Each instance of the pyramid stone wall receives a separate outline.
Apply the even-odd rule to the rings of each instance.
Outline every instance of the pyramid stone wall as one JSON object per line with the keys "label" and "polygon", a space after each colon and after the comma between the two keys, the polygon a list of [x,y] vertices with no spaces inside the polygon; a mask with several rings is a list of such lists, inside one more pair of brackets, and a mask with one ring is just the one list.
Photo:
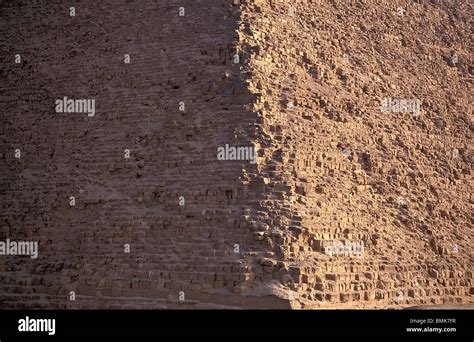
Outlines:
{"label": "pyramid stone wall", "polygon": [[263,118],[263,133],[260,138],[264,156],[258,173],[268,180],[266,195],[268,215],[279,218],[275,230],[281,231],[280,256],[287,261],[290,278],[287,283],[296,307],[403,307],[415,304],[472,303],[472,206],[471,186],[472,180],[472,107],[468,92],[472,87],[472,52],[466,47],[471,40],[467,15],[473,8],[468,2],[348,1],[298,1],[290,3],[263,0],[245,3],[242,16],[245,27],[243,44],[249,53],[248,67],[252,75],[249,89],[257,96],[253,109]]}
{"label": "pyramid stone wall", "polygon": [[[1,76],[0,240],[38,241],[38,257],[0,256],[0,308],[238,308],[401,307],[414,305],[472,303],[472,231],[470,185],[471,170],[469,84],[472,74],[472,55],[465,45],[470,40],[467,13],[472,9],[467,1],[452,3],[369,1],[297,1],[293,3],[266,0],[246,1],[126,1],[110,3],[78,2],[72,17],[69,2],[2,3]],[[56,113],[56,99],[95,99],[95,113]],[[420,102],[419,114],[380,110],[385,98],[416,100]],[[218,156],[218,148],[233,147],[256,148],[257,160]],[[360,249],[341,252],[335,248],[350,243]]]}

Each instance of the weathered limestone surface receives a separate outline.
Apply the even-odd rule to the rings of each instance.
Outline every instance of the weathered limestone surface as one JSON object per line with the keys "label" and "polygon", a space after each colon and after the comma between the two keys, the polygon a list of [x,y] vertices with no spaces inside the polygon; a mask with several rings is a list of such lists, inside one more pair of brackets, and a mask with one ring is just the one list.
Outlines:
{"label": "weathered limestone surface", "polygon": [[[39,241],[39,257],[0,256],[0,308],[233,308],[402,307],[411,305],[473,303],[472,256],[471,133],[469,95],[472,73],[468,16],[473,7],[467,2],[401,2],[405,12],[401,17],[392,1],[301,1],[289,2],[262,0],[244,2],[220,0],[186,1],[120,1],[109,3],[86,1],[75,4],[76,17],[69,16],[69,2],[5,2],[1,4],[0,187],[0,239]],[[55,113],[55,99],[65,97],[96,100],[96,116],[79,113]],[[225,145],[258,147],[258,162],[217,160],[217,148]],[[380,102],[389,97],[421,100],[421,114],[380,112]],[[364,244],[363,255],[327,255],[330,241],[356,241]],[[14,64],[15,53],[23,56],[21,64]],[[21,149],[21,159],[14,158],[14,149]],[[451,62],[453,53],[460,55],[457,63]],[[124,54],[130,54],[130,64],[124,63]],[[70,207],[70,195],[75,197],[76,205]],[[130,159],[124,158],[124,149],[130,150]],[[130,245],[130,253],[124,253],[124,244]],[[186,15],[177,15],[182,5]]]}
{"label": "weathered limestone surface", "polygon": [[[467,302],[472,302],[473,238],[472,213],[472,130],[469,94],[472,90],[472,52],[466,47],[472,44],[467,14],[473,9],[469,1],[402,1],[396,4],[392,1],[306,1],[286,2],[258,0],[247,3],[242,10],[241,41],[247,55],[246,66],[250,73],[249,88],[257,97],[253,107],[263,122],[259,140],[263,149],[258,175],[269,180],[264,201],[274,234],[279,234],[279,239],[275,241],[277,256],[287,263],[288,274],[282,284],[294,291],[294,307],[343,306],[357,307],[372,306],[379,307]],[[385,98],[416,99],[420,101],[420,114],[384,112],[379,107]],[[361,258],[327,254],[328,241],[363,242],[364,252]]]}

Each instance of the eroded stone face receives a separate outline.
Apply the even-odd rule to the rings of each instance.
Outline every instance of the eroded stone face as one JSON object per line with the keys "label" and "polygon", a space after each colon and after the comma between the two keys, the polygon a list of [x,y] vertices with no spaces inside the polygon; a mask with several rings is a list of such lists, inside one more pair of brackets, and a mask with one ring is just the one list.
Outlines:
{"label": "eroded stone face", "polygon": [[[252,99],[241,77],[237,35],[239,8],[226,1],[216,1],[211,5],[187,0],[179,7],[161,2],[126,3],[107,6],[90,1],[75,7],[73,16],[67,7],[53,4],[5,5],[2,44],[20,55],[16,65],[11,55],[1,59],[7,77],[2,86],[2,135],[1,239],[38,241],[38,258],[35,263],[15,256],[2,256],[2,306],[101,307],[136,305],[140,307],[173,306],[192,307],[196,301],[212,302],[213,295],[232,296],[249,283],[269,275],[252,269],[254,257],[267,249],[251,228],[260,194],[250,187],[256,171],[256,151],[253,145],[256,114],[244,108]],[[219,160],[217,150],[225,146],[235,147],[234,156],[231,152]],[[39,304],[38,294],[47,295]],[[150,298],[147,303],[137,297]]]}
{"label": "eroded stone face", "polygon": [[[209,2],[185,1],[178,5],[150,2],[103,5],[89,1],[71,8],[54,4],[2,5],[2,68],[5,79],[1,86],[0,240],[37,242],[37,258],[10,254],[0,255],[0,307],[38,308],[151,308],[258,307],[262,308],[379,307],[472,302],[472,229],[469,218],[469,100],[465,85],[470,57],[464,47],[471,38],[466,24],[468,1],[461,1],[456,7],[446,4],[413,4],[398,10],[390,1],[365,1],[362,17],[358,6],[317,1],[288,4],[272,1],[232,2],[221,0]],[[456,34],[447,29],[442,35],[433,27],[454,25],[434,13],[457,17]],[[452,45],[448,54],[445,42],[448,38]],[[420,18],[431,17],[430,26]]]}
{"label": "eroded stone face", "polygon": [[[272,179],[265,194],[272,230],[281,232],[276,244],[288,267],[283,283],[293,291],[294,306],[311,307],[328,306],[377,307],[468,302],[472,301],[472,229],[469,223],[469,191],[470,160],[460,157],[456,146],[469,151],[470,131],[468,125],[469,98],[462,78],[468,75],[469,52],[463,53],[463,40],[471,40],[463,22],[469,7],[468,2],[461,2],[457,8],[446,4],[413,4],[396,8],[390,1],[369,1],[361,5],[322,1],[293,3],[258,1],[243,5],[242,16],[250,34],[242,35],[244,49],[252,50],[247,67],[253,72],[248,87],[257,97],[253,107],[263,118],[262,131],[269,133],[258,137],[265,147],[261,158],[260,175]],[[424,15],[430,23],[442,23],[436,11],[458,18],[455,31],[459,33],[448,49],[443,39],[449,36],[448,29],[441,35],[423,20]],[[459,65],[459,54],[465,54],[464,66]]]}

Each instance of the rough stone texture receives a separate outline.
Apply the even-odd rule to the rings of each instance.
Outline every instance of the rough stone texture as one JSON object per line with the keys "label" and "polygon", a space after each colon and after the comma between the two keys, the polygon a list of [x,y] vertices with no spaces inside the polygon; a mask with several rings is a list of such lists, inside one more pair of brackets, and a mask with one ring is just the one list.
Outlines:
{"label": "rough stone texture", "polygon": [[[231,308],[402,307],[411,305],[472,303],[472,278],[471,113],[469,91],[472,85],[472,59],[468,1],[343,1],[271,1],[167,1],[77,2],[75,17],[69,17],[70,2],[1,2],[1,24],[0,240],[39,240],[39,259],[16,256],[0,256],[0,308]],[[96,99],[96,115],[55,112],[54,100],[62,97]],[[258,147],[258,162],[217,160],[217,148],[225,145]],[[421,100],[421,114],[380,112],[380,102],[387,97]],[[329,240],[364,242],[363,257],[326,255]],[[69,206],[69,196],[76,197],[76,207]],[[13,63],[17,53],[22,55],[22,64]],[[16,148],[22,151],[21,160],[13,157]],[[124,64],[124,54],[130,54],[131,64]],[[185,17],[179,17],[179,6],[185,7]],[[76,301],[69,300],[70,291],[76,291]],[[130,149],[130,159],[124,159],[124,149]],[[458,62],[452,63],[452,54],[459,54]],[[179,110],[179,102],[185,102],[185,112]],[[124,253],[124,244],[130,244],[130,253]],[[237,52],[241,63],[233,63]]]}
{"label": "rough stone texture", "polygon": [[[294,3],[261,0],[250,2],[243,8],[242,42],[248,54],[247,67],[251,74],[249,89],[258,97],[253,108],[263,119],[261,141],[263,155],[258,174],[271,180],[265,193],[269,217],[274,218],[273,227],[282,237],[276,243],[280,258],[287,261],[297,306],[401,306],[414,304],[472,301],[472,226],[471,167],[472,127],[470,121],[469,91],[472,78],[472,53],[466,48],[471,41],[468,14],[473,10],[468,1],[449,2],[367,1],[346,1],[298,1]],[[360,259],[342,256],[330,257],[324,251],[328,240],[363,241],[365,254]],[[386,97],[421,100],[421,113],[417,118],[410,113],[385,113],[380,110],[380,102]],[[452,66],[450,56],[457,52],[459,61]],[[401,5],[403,16],[398,15]]]}

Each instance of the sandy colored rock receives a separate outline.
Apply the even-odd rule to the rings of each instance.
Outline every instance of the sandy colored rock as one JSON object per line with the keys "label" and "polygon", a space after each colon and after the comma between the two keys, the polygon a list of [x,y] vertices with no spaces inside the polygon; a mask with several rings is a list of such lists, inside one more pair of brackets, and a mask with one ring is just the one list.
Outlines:
{"label": "sandy colored rock", "polygon": [[[0,239],[39,241],[39,257],[0,256],[0,308],[311,308],[456,306],[473,304],[472,147],[471,111],[472,43],[469,16],[473,8],[468,0],[448,2],[368,0],[363,2],[326,1],[218,0],[207,3],[187,0],[178,6],[156,2],[105,4],[83,1],[72,18],[60,4],[2,4],[2,59],[0,158]],[[55,113],[55,99],[62,97],[96,99],[96,114]],[[236,147],[257,147],[255,163],[238,159],[218,160],[216,151],[227,144]],[[14,64],[16,53],[22,55],[22,63]],[[184,6],[187,15],[179,17],[179,6]],[[70,291],[76,291],[76,301],[69,300]],[[130,54],[130,64],[124,63],[124,54]],[[70,195],[75,197],[76,206],[70,206]],[[21,149],[21,158],[15,158],[15,149]]]}

